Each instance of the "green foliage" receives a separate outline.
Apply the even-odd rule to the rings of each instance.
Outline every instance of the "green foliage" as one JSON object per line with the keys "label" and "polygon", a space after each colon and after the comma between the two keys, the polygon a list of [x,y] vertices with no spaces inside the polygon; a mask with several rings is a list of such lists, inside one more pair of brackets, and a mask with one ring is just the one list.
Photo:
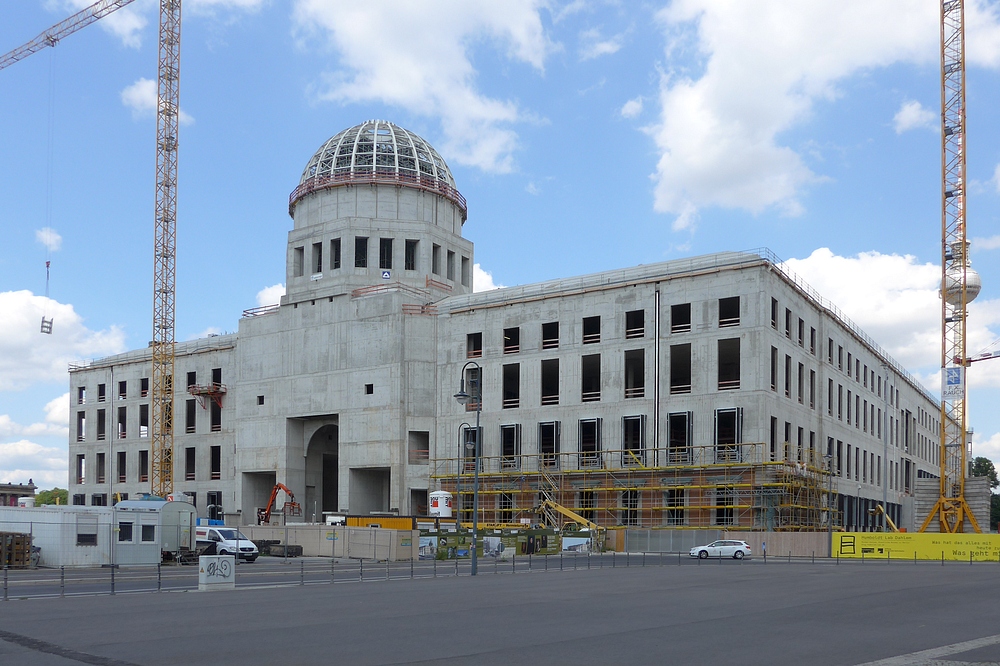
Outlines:
{"label": "green foliage", "polygon": [[68,502],[68,490],[56,487],[50,490],[44,490],[37,493],[35,498],[37,506],[48,504],[55,504],[66,505]]}
{"label": "green foliage", "polygon": [[998,480],[998,475],[993,462],[989,459],[984,457],[977,457],[973,459],[971,467],[971,476],[984,476],[989,477],[991,489],[1000,486],[1000,480]]}

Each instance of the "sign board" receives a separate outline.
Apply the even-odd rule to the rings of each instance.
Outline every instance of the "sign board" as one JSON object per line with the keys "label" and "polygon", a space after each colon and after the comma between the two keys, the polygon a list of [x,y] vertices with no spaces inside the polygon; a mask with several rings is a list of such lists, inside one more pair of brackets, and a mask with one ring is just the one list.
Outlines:
{"label": "sign board", "polygon": [[387,270],[383,270],[381,274],[382,279],[386,280],[391,279],[391,271]]}
{"label": "sign board", "polygon": [[963,534],[868,532],[857,533],[847,532],[833,534],[833,557],[877,559],[937,560],[978,561],[1000,561],[1000,534]]}
{"label": "sign board", "polygon": [[235,588],[235,556],[226,555],[199,556],[199,591],[211,591]]}
{"label": "sign board", "polygon": [[965,396],[965,367],[949,367],[944,369],[942,377],[942,398],[945,400],[962,400]]}

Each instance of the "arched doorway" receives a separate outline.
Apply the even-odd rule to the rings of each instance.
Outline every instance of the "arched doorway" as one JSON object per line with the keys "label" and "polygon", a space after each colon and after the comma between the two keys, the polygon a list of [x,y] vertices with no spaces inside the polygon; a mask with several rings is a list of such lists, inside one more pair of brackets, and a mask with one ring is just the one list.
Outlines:
{"label": "arched doorway", "polygon": [[339,475],[339,442],[338,425],[330,424],[322,427],[313,434],[308,443],[305,470],[306,500],[304,511],[309,517],[315,512],[317,521],[322,521],[322,512],[338,511]]}

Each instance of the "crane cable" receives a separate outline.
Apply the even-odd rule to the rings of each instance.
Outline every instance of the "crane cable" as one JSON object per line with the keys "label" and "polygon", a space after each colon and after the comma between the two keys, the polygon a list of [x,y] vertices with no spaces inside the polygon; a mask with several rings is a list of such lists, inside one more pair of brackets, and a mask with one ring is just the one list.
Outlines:
{"label": "crane cable", "polygon": [[[46,169],[45,214],[45,232],[49,234],[53,233],[51,228],[52,206],[53,141],[54,123],[54,92],[55,84],[54,67],[55,49],[51,49],[49,55],[49,72],[47,134]],[[51,335],[54,318],[47,318],[49,302],[51,255],[51,240],[47,238],[43,242],[46,248],[46,257],[45,266],[46,270],[45,293],[45,298],[40,328],[40,333]]]}

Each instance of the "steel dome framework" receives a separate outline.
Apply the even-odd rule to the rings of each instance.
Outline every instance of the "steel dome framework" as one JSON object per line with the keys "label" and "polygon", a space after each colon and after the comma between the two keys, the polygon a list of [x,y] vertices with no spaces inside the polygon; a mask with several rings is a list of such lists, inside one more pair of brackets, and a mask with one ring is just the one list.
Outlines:
{"label": "steel dome framework", "polygon": [[384,183],[410,187],[437,193],[461,208],[464,222],[467,213],[466,199],[457,191],[452,173],[439,153],[423,138],[390,122],[379,120],[369,120],[338,133],[323,144],[306,165],[299,184],[289,197],[289,213],[293,214],[296,203],[305,196],[315,191],[352,184]]}

